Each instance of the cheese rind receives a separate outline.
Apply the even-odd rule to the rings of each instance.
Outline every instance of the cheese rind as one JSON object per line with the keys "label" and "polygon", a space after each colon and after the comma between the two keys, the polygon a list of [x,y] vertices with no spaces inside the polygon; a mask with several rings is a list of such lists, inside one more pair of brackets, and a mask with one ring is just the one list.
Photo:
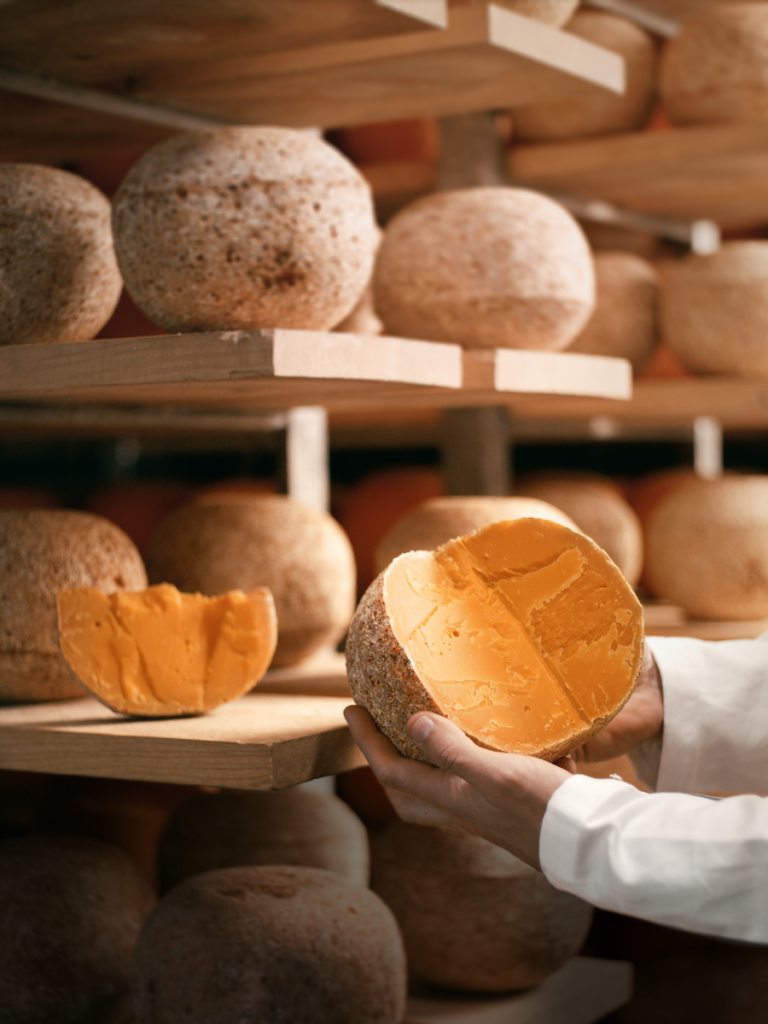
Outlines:
{"label": "cheese rind", "polygon": [[64,590],[57,595],[59,642],[64,659],[82,684],[111,709],[122,713],[151,716],[201,713],[242,695],[254,686],[267,669],[276,645],[277,625],[271,592],[265,587],[251,592],[231,591],[214,598],[180,592],[171,584],[160,584],[138,592],[105,594],[93,587]]}
{"label": "cheese rind", "polygon": [[383,731],[404,755],[424,759],[404,730],[409,716],[419,710],[433,710],[448,717],[480,745],[493,749],[524,753],[554,760],[579,745],[616,714],[633,690],[642,657],[642,608],[616,567],[591,540],[558,524],[536,518],[497,523],[446,544],[433,553],[414,552],[397,557],[366,594],[353,621],[347,646],[348,671],[355,700],[369,709]]}

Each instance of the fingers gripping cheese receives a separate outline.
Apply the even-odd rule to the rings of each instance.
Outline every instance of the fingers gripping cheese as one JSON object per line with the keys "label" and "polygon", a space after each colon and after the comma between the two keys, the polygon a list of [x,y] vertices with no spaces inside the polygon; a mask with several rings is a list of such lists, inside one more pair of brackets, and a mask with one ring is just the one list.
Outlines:
{"label": "fingers gripping cheese", "polygon": [[404,731],[407,719],[418,710],[428,710],[445,715],[481,746],[555,760],[580,744],[610,720],[629,698],[640,668],[643,643],[642,609],[636,597],[610,558],[588,538],[552,521],[527,518],[498,522],[429,552],[411,552],[398,556],[367,590],[355,614],[347,643],[348,672],[355,701],[366,708],[403,755],[426,760]]}
{"label": "fingers gripping cheese", "polygon": [[162,584],[137,592],[106,595],[95,588],[80,588],[60,591],[57,598],[60,648],[66,661],[81,683],[111,709],[121,713],[154,716],[201,713],[243,695],[264,675],[276,646],[277,628],[273,599],[267,587],[246,594],[236,589],[216,597],[181,593],[171,584]]}

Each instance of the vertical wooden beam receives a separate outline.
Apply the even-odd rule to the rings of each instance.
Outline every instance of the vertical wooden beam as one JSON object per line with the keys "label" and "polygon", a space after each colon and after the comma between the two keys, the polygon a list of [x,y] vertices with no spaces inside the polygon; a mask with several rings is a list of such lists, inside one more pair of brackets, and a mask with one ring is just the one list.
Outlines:
{"label": "vertical wooden beam", "polygon": [[448,409],[443,415],[442,461],[447,493],[453,495],[505,495],[510,493],[512,478],[511,467],[510,422],[505,407],[490,407]]}
{"label": "vertical wooden beam", "polygon": [[291,497],[313,507],[327,511],[330,505],[330,482],[329,459],[328,422],[326,410],[322,407],[298,407],[287,410],[285,427],[278,434],[280,473],[283,491]]}

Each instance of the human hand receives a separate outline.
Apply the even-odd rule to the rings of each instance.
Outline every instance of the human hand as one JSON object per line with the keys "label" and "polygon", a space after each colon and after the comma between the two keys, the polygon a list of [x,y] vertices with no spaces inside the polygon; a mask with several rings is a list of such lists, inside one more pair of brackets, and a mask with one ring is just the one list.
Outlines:
{"label": "human hand", "polygon": [[589,739],[584,745],[573,752],[572,756],[576,762],[597,762],[615,758],[634,749],[647,740],[660,738],[663,724],[663,697],[660,674],[650,649],[646,643],[637,685],[624,707],[605,727]]}
{"label": "human hand", "polygon": [[410,823],[449,829],[478,835],[507,850],[530,865],[540,870],[538,850],[541,825],[548,801],[556,789],[569,778],[569,769],[533,757],[496,752],[479,747],[448,719],[428,712],[420,712],[410,718],[406,728],[410,737],[433,763],[428,764],[403,757],[380,731],[367,711],[357,705],[345,708],[345,716],[354,737],[401,818]]}

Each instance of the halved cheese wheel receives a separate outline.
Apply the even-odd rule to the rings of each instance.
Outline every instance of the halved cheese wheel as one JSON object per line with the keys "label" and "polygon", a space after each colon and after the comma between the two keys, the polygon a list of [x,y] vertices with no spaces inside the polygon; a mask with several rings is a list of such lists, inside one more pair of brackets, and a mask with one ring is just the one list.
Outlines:
{"label": "halved cheese wheel", "polygon": [[464,537],[452,540],[433,552],[411,552],[398,556],[367,590],[354,617],[347,642],[348,675],[355,701],[369,710],[379,727],[405,756],[426,760],[404,731],[410,715],[423,709],[447,716],[480,746],[555,760],[584,742],[619,711],[633,690],[641,664],[643,644],[643,611],[634,593],[606,554],[588,538],[548,519],[524,518],[494,523]]}
{"label": "halved cheese wheel", "polygon": [[59,645],[69,667],[84,686],[105,705],[119,713],[155,717],[201,713],[240,696],[252,688],[264,674],[272,658],[277,640],[277,625],[272,594],[266,586],[246,594],[236,589],[216,597],[181,593],[171,584],[160,584],[138,592],[119,592],[107,595],[95,588],[75,588],[57,593]]}

